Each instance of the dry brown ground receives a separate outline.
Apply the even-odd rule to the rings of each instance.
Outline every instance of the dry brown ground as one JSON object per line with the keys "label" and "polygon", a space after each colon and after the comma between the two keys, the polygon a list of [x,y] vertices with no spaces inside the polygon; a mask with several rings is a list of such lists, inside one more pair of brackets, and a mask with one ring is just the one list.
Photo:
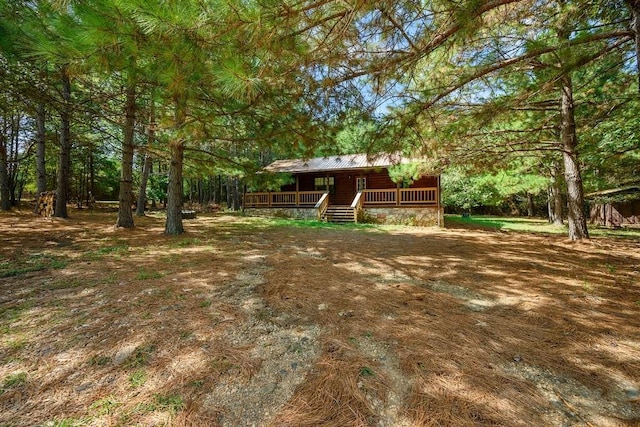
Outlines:
{"label": "dry brown ground", "polygon": [[139,218],[134,230],[114,230],[115,213],[71,211],[71,220],[39,219],[25,212],[0,215],[0,355],[0,426],[202,425],[345,426],[497,425],[640,426],[640,242],[599,238],[585,244],[571,244],[563,238],[469,230],[406,228],[303,227],[278,225],[268,220],[209,214],[187,222],[185,236],[164,237],[162,217]]}

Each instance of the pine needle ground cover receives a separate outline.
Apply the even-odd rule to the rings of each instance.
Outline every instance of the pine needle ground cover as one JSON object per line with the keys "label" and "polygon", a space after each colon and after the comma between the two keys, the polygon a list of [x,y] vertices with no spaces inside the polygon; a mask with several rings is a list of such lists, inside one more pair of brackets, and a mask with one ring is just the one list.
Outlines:
{"label": "pine needle ground cover", "polygon": [[292,226],[286,222],[225,215],[203,215],[185,222],[186,234],[176,237],[163,236],[163,218],[153,216],[137,219],[134,230],[115,229],[113,212],[72,211],[70,220],[43,220],[23,211],[0,215],[0,426],[30,426],[167,425],[171,426],[260,425],[286,426],[543,425],[637,425],[640,420],[640,242],[632,239],[597,238],[587,243],[570,243],[563,237],[464,229]]}

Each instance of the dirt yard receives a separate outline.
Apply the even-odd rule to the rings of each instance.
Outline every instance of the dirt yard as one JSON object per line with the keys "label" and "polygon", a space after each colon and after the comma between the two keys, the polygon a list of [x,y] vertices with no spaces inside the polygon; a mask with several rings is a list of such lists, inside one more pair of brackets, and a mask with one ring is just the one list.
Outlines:
{"label": "dirt yard", "polygon": [[640,426],[640,241],[596,239],[584,244],[569,243],[566,238],[460,229],[320,227],[294,226],[263,219],[210,214],[185,222],[187,234],[177,237],[163,236],[163,217],[138,218],[135,230],[114,230],[115,212],[70,211],[71,219],[39,219],[26,212],[0,214],[0,425],[5,426],[305,426],[455,426],[478,425],[531,426]]}

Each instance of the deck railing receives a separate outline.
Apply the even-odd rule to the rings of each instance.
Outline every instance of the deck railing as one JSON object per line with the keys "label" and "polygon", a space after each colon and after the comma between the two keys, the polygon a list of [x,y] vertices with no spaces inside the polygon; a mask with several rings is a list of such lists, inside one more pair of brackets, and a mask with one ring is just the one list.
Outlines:
{"label": "deck railing", "polygon": [[[439,197],[437,187],[431,187],[427,188],[372,189],[363,190],[358,201],[360,207],[387,206],[412,206],[437,205]],[[314,207],[320,200],[326,192],[324,191],[294,191],[292,192],[276,192],[246,193],[244,197],[244,204],[245,208],[258,207]]]}
{"label": "deck railing", "polygon": [[379,206],[424,205],[437,205],[439,196],[437,187],[432,187],[428,188],[410,188],[388,189],[371,189],[363,190],[364,202],[364,206]]}
{"label": "deck railing", "polygon": [[317,210],[317,217],[318,221],[322,221],[324,216],[325,216],[329,203],[329,193],[324,193],[321,197],[319,201],[314,206]]}
{"label": "deck railing", "polygon": [[294,192],[272,192],[246,193],[244,196],[244,208],[259,207],[283,207],[287,206],[302,207],[314,207],[315,205],[325,193],[324,191],[302,191]]}
{"label": "deck railing", "polygon": [[384,204],[388,205],[391,204],[395,205],[398,199],[398,193],[397,189],[384,189],[376,190],[368,189],[363,191],[364,205],[375,205]]}
{"label": "deck railing", "polygon": [[363,207],[364,201],[363,192],[361,191],[356,194],[356,195],[350,207],[353,209],[354,217],[354,223],[358,223],[359,219],[360,219]]}

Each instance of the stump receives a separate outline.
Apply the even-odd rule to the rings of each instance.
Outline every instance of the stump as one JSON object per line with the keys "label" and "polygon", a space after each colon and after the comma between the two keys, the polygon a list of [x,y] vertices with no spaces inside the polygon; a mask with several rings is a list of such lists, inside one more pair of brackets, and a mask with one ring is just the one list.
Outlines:
{"label": "stump", "polygon": [[44,192],[39,195],[37,200],[35,212],[37,215],[45,217],[52,217],[54,213],[55,206],[56,200],[56,191],[47,191],[49,192]]}
{"label": "stump", "polygon": [[181,213],[182,219],[195,219],[196,217],[196,211],[194,210],[182,210]]}

